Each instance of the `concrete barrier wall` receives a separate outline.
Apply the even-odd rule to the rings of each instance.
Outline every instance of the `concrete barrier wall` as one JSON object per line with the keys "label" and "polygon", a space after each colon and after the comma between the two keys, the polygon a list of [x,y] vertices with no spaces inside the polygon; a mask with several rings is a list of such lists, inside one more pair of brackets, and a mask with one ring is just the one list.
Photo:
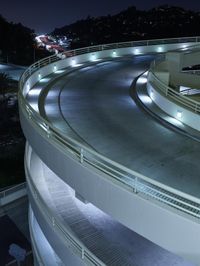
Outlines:
{"label": "concrete barrier wall", "polygon": [[170,84],[174,86],[183,86],[198,89],[200,89],[200,75],[196,75],[188,73],[172,72],[170,70]]}
{"label": "concrete barrier wall", "polygon": [[[42,130],[30,119],[28,119],[26,112],[20,108],[20,117],[23,130],[26,137],[34,151],[49,168],[60,178],[74,189],[81,196],[126,226],[155,243],[175,253],[200,265],[200,254],[199,250],[200,242],[200,224],[195,218],[179,212],[172,208],[161,205],[157,202],[155,203],[147,198],[142,197],[142,195],[133,193],[129,188],[123,186],[103,173],[93,169],[88,165],[82,164],[76,160],[54,140],[47,137],[44,130]],[[54,226],[50,224],[46,225],[44,214],[33,194],[30,187],[29,191],[30,199],[34,212],[41,227],[45,231],[48,227],[48,231],[44,235],[51,237],[53,242],[55,231],[50,232]],[[46,66],[40,70],[36,71],[28,80],[29,85],[24,94],[38,81],[38,72],[44,77],[53,71],[55,63]],[[158,46],[138,47],[137,53],[148,53],[157,51]],[[72,58],[67,58],[56,63],[57,69],[61,69],[72,64]],[[92,54],[85,54],[74,58],[77,64],[89,61]],[[106,51],[95,52],[96,59],[110,56],[111,50]],[[119,55],[133,53],[134,48],[124,48],[120,50]],[[165,49],[173,49],[180,48],[183,44],[176,44],[172,45],[165,45]],[[29,165],[28,159],[29,158],[25,158],[25,162]],[[59,235],[55,242],[59,242]],[[118,49],[116,51],[118,56]]]}
{"label": "concrete barrier wall", "polygon": [[[191,127],[197,130],[200,130],[200,118],[199,114],[193,112],[176,103],[169,98],[165,96],[160,92],[155,87],[153,84],[148,82],[147,84],[147,88],[148,94],[152,96],[153,94],[153,102],[161,109],[169,115],[177,120],[177,124],[178,122],[178,121]],[[177,112],[182,112],[182,116],[181,118],[177,116]]]}
{"label": "concrete barrier wall", "polygon": [[[54,72],[54,66],[56,66],[57,70],[59,70],[74,65],[74,63],[79,64],[81,64],[87,62],[91,62],[95,60],[114,57],[128,55],[132,54],[133,56],[136,55],[148,53],[159,53],[159,51],[166,52],[170,50],[178,49],[183,47],[183,44],[177,43],[179,44],[169,44],[157,45],[143,46],[133,47],[123,48],[108,50],[99,51],[99,52],[88,53],[72,57],[63,59],[45,66],[42,68],[33,73],[32,76],[27,79],[23,92],[24,97],[25,96],[33,85],[39,81],[38,73],[39,74],[40,74],[42,78],[48,75],[53,72]],[[185,45],[193,45],[196,43],[186,43],[188,44],[184,44]],[[115,56],[113,54],[114,50],[116,52]]]}
{"label": "concrete barrier wall", "polygon": [[5,197],[0,198],[0,206],[3,206],[12,202],[23,197],[27,195],[27,191],[26,188],[23,188],[10,194],[5,196]]}
{"label": "concrete barrier wall", "polygon": [[[45,164],[57,174],[62,180],[68,184],[84,198],[126,226],[148,239],[166,249],[174,253],[192,261],[200,265],[200,254],[199,250],[200,242],[200,225],[196,219],[172,209],[149,200],[128,190],[121,185],[118,184],[116,180],[111,180],[101,172],[95,171],[89,167],[76,161],[56,144],[51,143],[43,136],[28,123],[26,118],[22,123],[25,134],[33,149],[40,157]],[[38,208],[36,216],[39,223],[40,217],[44,215],[35,199],[31,196],[32,205]]]}

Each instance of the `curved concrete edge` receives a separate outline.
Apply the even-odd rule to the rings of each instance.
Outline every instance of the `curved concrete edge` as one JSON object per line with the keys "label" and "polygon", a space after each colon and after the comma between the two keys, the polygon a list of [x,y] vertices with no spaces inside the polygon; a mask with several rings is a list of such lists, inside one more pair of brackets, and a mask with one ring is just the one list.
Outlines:
{"label": "curved concrete edge", "polygon": [[[200,232],[199,224],[196,219],[192,219],[169,207],[164,206],[144,198],[140,194],[136,194],[126,189],[117,183],[117,181],[111,180],[102,173],[91,169],[90,167],[80,163],[62,151],[58,145],[51,143],[35,129],[29,123],[27,119],[23,119],[22,113],[21,118],[22,124],[25,134],[33,149],[40,157],[46,165],[75,190],[80,195],[85,199],[93,204],[123,224],[151,241],[172,252],[191,261],[200,262],[199,246]],[[37,203],[30,192],[30,201],[39,223],[43,216],[42,211],[38,209]],[[40,224],[44,231],[47,227],[47,220]],[[45,234],[49,238],[52,225],[49,224],[49,233]]]}
{"label": "curved concrete edge", "polygon": [[[147,91],[153,102],[162,110],[170,116],[172,117],[181,123],[182,123],[194,129],[195,130],[200,131],[200,118],[199,114],[192,111],[180,103],[180,104],[174,100],[173,100],[172,96],[167,96],[158,89],[157,88],[155,83],[154,85],[154,80],[151,80],[153,77],[151,73],[148,76],[147,87]],[[178,114],[179,112],[180,116],[179,118]]]}
{"label": "curved concrete edge", "polygon": [[[48,96],[48,94],[52,88],[52,85],[55,83],[64,76],[66,76],[71,74],[79,70],[88,66],[90,66],[98,64],[99,62],[90,62],[82,66],[80,66],[74,69],[68,68],[65,69],[67,70],[63,73],[55,77],[55,76],[52,77],[48,84],[46,84],[40,92],[39,94],[38,101],[38,110],[40,114],[45,120],[49,122],[48,116],[47,116],[44,104],[47,96]],[[72,133],[74,138],[75,139],[86,146],[92,148],[93,150],[97,150],[93,147],[84,139],[82,137],[70,124],[66,119],[64,115],[63,114],[60,104],[60,97],[64,84],[62,87],[61,85],[61,90],[59,90],[58,94],[57,94],[53,97],[58,99],[57,100],[60,116],[61,114],[61,119],[63,119],[64,120],[66,125],[69,129],[70,133]],[[102,61],[101,62],[115,60],[111,58],[106,58]]]}
{"label": "curved concrete edge", "polygon": [[[75,56],[58,60],[58,61],[51,63],[37,70],[26,80],[24,85],[23,92],[24,98],[32,86],[35,85],[38,81],[47,76],[51,73],[55,72],[54,67],[56,66],[57,71],[64,69],[62,68],[70,67],[74,68],[74,61],[78,67],[80,64],[84,64],[89,62],[94,63],[99,60],[107,58],[111,58],[109,59],[116,58],[121,56],[130,55],[138,55],[148,53],[161,53],[157,51],[159,47],[162,47],[163,49],[162,53],[166,52],[171,50],[180,49],[183,47],[183,43],[173,43],[171,44],[163,44],[144,46],[139,46],[123,48],[105,50],[88,53]],[[184,43],[184,45],[192,46],[193,45],[197,43],[190,42],[188,43]],[[113,56],[113,51],[115,51],[117,56]],[[92,58],[95,54],[95,60]],[[135,54],[135,51],[137,51],[137,54]]]}
{"label": "curved concrete edge", "polygon": [[39,225],[31,207],[31,205],[29,205],[29,226],[30,230],[31,242],[33,247],[34,255],[34,264],[45,266],[47,265],[50,266],[57,266],[55,265],[63,266],[65,265],[60,259],[52,248],[42,231]]}
{"label": "curved concrete edge", "polygon": [[[143,83],[143,88],[142,88],[138,85],[138,81],[140,77],[142,77],[144,73],[143,73],[136,78],[131,85],[130,90],[130,95],[132,98],[137,104],[139,106],[153,118],[161,124],[166,127],[176,132],[192,139],[196,141],[200,142],[200,133],[196,130],[194,130],[188,126],[181,127],[179,124],[179,126],[174,123],[169,122],[170,119],[176,120],[175,119],[175,118],[171,116],[170,116],[156,105],[152,100],[152,104],[146,104],[142,99],[140,90],[142,89],[142,96],[144,95],[150,98],[149,94],[147,90],[147,85]],[[167,120],[166,117],[170,118]]]}
{"label": "curved concrete edge", "polygon": [[31,242],[33,253],[34,262],[34,266],[45,266],[45,265],[42,260],[42,256],[40,256],[39,251],[39,249],[37,247],[36,242],[34,238],[34,235],[32,227],[32,217],[33,213],[30,205],[29,207],[28,219],[29,221],[29,229]]}
{"label": "curved concrete edge", "polygon": [[[68,265],[80,266],[85,265],[84,261],[79,258],[76,254],[72,252],[70,248],[64,240],[62,236],[57,234],[53,225],[53,223],[49,223],[49,222],[44,215],[42,211],[34,198],[33,193],[33,191],[31,191],[31,187],[29,185],[29,193],[28,191],[30,204],[34,216],[35,216],[42,232],[49,243],[55,252],[63,262],[67,262],[70,264]],[[36,256],[39,265],[46,265],[43,263],[44,259],[45,258],[41,259],[43,255],[40,255],[40,249],[37,245],[37,243],[34,239],[34,232],[32,231],[31,241],[32,239],[33,241],[33,246]],[[30,227],[31,229],[31,225],[30,223]]]}

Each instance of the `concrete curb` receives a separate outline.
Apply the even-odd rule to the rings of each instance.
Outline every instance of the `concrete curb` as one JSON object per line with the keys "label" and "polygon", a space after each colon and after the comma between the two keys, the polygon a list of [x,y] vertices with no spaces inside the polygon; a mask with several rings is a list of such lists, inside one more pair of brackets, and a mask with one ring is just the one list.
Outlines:
{"label": "concrete curb", "polygon": [[[154,112],[144,104],[141,100],[138,95],[138,80],[146,71],[145,72],[138,76],[132,83],[130,89],[130,95],[132,98],[136,103],[139,106],[147,113],[161,124],[169,129],[174,131],[185,136],[190,138],[196,141],[200,142],[200,137],[193,135],[190,133],[184,130],[179,127],[172,124],[168,121],[160,117],[159,114]],[[146,84],[142,85],[145,86],[146,86]],[[162,110],[159,111],[163,112]]]}

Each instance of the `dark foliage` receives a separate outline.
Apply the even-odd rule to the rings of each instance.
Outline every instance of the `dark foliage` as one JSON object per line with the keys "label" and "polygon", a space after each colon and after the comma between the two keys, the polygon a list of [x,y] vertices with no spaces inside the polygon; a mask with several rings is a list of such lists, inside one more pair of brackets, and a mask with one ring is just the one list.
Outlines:
{"label": "dark foliage", "polygon": [[10,86],[12,81],[8,74],[4,73],[0,73],[0,94],[2,95],[2,99],[4,102],[5,98],[5,95],[8,90]]}
{"label": "dark foliage", "polygon": [[200,34],[200,14],[196,12],[185,10],[179,7],[171,7],[166,5],[146,11],[142,11],[138,10],[134,7],[130,7],[126,10],[116,15],[112,16],[108,15],[108,16],[94,18],[89,16],[85,19],[59,29],[55,29],[53,34],[58,35],[67,35],[73,39],[72,48],[94,45],[98,44],[125,41],[146,39],[163,38],[187,36],[194,36]]}
{"label": "dark foliage", "polygon": [[0,43],[1,57],[4,62],[11,62],[16,64],[27,65],[31,64],[33,60],[33,55],[34,51],[33,47],[34,41],[34,32],[28,28],[19,23],[17,24],[7,22],[0,14],[0,33],[1,39]]}

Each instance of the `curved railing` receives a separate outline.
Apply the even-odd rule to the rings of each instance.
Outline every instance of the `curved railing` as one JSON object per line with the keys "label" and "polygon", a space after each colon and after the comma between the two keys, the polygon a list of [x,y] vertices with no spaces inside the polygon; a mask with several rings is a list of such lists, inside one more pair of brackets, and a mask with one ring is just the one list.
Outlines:
{"label": "curved railing", "polygon": [[95,46],[91,46],[74,50],[67,51],[63,53],[57,55],[53,55],[36,62],[29,67],[22,75],[20,81],[20,88],[22,88],[24,81],[31,75],[42,67],[55,62],[61,60],[65,58],[79,55],[87,53],[92,53],[106,50],[123,48],[132,47],[145,46],[156,45],[171,44],[192,42],[190,43],[196,42],[194,43],[200,42],[200,36],[196,36],[198,37],[185,37],[181,38],[161,39],[148,40],[140,41],[135,41],[118,43],[104,44]]}
{"label": "curved railing", "polygon": [[155,89],[159,91],[167,97],[171,99],[175,102],[180,105],[180,104],[187,109],[191,110],[191,111],[199,114],[200,112],[200,102],[194,100],[190,98],[185,96],[168,86],[157,77],[154,73],[153,67],[151,67],[151,68],[148,75],[148,81],[152,84]]}
{"label": "curved railing", "polygon": [[[26,80],[32,75],[32,73],[46,65],[61,59],[55,55],[53,55],[32,65],[25,71],[20,80],[19,103],[22,111],[29,121],[35,125],[38,129],[42,131],[51,142],[55,142],[65,149],[68,154],[85,166],[95,169],[107,174],[115,184],[117,183],[133,193],[137,193],[138,196],[141,196],[169,206],[187,214],[193,217],[200,218],[200,199],[163,184],[130,169],[118,163],[117,163],[87,147],[83,144],[63,134],[57,129],[37,113],[30,105],[23,95],[23,91]],[[103,45],[74,50],[66,53],[70,56],[86,53],[104,49],[118,48],[131,46],[137,46],[138,42],[132,42],[128,43],[114,44]],[[164,40],[154,41],[156,40],[139,42],[145,45],[150,45],[154,44],[167,43],[184,42],[189,41],[189,39],[184,38],[180,39]],[[200,41],[200,37],[190,38],[191,42]]]}
{"label": "curved railing", "polygon": [[[37,202],[38,202],[43,214],[48,221],[54,228],[63,237],[73,251],[87,263],[87,265],[105,266],[105,264],[100,260],[91,252],[89,250],[73,233],[68,230],[67,229],[66,225],[63,225],[63,224],[58,217],[55,217],[55,213],[49,207],[45,202],[31,178],[31,175],[28,168],[27,164],[25,162],[25,171],[26,173],[28,186],[34,197]],[[38,253],[38,257],[40,258],[40,256]],[[26,149],[26,154],[27,152],[27,147]]]}
{"label": "curved railing", "polygon": [[4,198],[10,195],[23,189],[26,189],[26,182],[22,182],[24,183],[21,183],[17,185],[15,185],[9,188],[5,189],[0,192],[0,199],[3,198]]}

